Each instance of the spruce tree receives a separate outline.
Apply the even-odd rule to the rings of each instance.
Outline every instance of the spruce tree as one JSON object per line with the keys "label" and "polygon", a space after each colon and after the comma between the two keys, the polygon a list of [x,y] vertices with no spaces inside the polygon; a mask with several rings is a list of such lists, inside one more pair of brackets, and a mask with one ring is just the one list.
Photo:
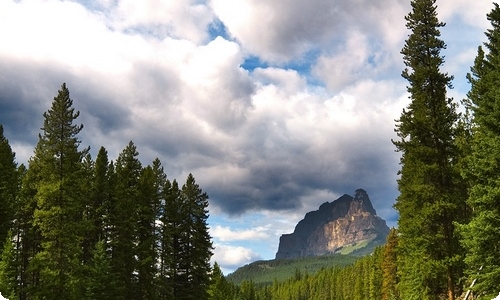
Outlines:
{"label": "spruce tree", "polygon": [[2,249],[8,233],[12,228],[12,221],[15,219],[14,214],[14,208],[17,191],[19,186],[17,177],[17,166],[15,160],[15,155],[10,145],[3,132],[3,127],[0,123],[0,249]]}
{"label": "spruce tree", "polygon": [[37,205],[35,196],[36,194],[36,186],[40,179],[38,175],[32,169],[28,170],[23,164],[18,168],[21,184],[20,191],[16,203],[16,217],[13,231],[16,241],[16,247],[19,270],[17,275],[19,279],[19,300],[33,299],[36,291],[36,287],[39,282],[39,271],[33,265],[34,258],[41,251],[41,247],[40,243],[42,239],[40,229],[34,224],[34,215]]}
{"label": "spruce tree", "polygon": [[467,251],[466,260],[469,275],[477,280],[474,288],[478,294],[487,299],[498,295],[500,278],[500,154],[500,94],[500,79],[499,75],[500,67],[500,10],[499,5],[495,3],[494,7],[487,17],[491,24],[491,28],[486,33],[487,41],[485,45],[487,53],[480,46],[475,61],[468,78],[471,84],[471,89],[468,96],[469,109],[473,111],[472,126],[471,154],[467,160],[467,167],[464,174],[471,184],[470,194],[467,201],[472,211],[472,220],[463,227],[464,241]]}
{"label": "spruce tree", "polygon": [[440,70],[445,58],[440,53],[446,46],[440,38],[440,28],[445,25],[437,19],[435,0],[412,0],[411,4],[412,10],[406,17],[407,27],[411,32],[402,50],[406,67],[402,75],[409,83],[407,88],[411,102],[403,112],[396,125],[396,131],[400,140],[392,142],[401,154],[398,188],[400,192],[395,205],[399,213],[398,223],[400,264],[398,268],[400,279],[399,287],[402,299],[437,299],[445,295],[450,300],[455,298],[455,293],[461,289],[457,280],[461,274],[462,249],[459,245],[454,223],[464,217],[465,201],[464,186],[461,181],[458,170],[455,165],[460,155],[455,143],[458,116],[455,103],[447,96],[447,88],[451,88],[452,77]]}
{"label": "spruce tree", "polygon": [[180,226],[183,221],[183,216],[181,213],[184,207],[181,202],[180,189],[176,180],[171,181],[167,179],[163,188],[163,203],[161,207],[160,221],[159,264],[159,277],[157,281],[158,297],[161,300],[173,300],[177,289],[180,285],[177,277],[179,260],[181,231]]}
{"label": "spruce tree", "polygon": [[112,211],[112,234],[110,243],[112,248],[112,269],[116,277],[120,290],[117,291],[117,299],[134,298],[136,296],[137,276],[137,267],[136,246],[138,242],[136,234],[136,228],[138,220],[137,211],[140,194],[140,179],[142,166],[138,158],[139,153],[134,143],[131,140],[124,150],[120,153],[115,166],[115,172],[114,195]]}
{"label": "spruce tree", "polygon": [[48,299],[77,299],[82,296],[77,293],[81,281],[79,277],[81,269],[82,218],[83,204],[81,197],[82,167],[82,160],[88,150],[79,150],[80,141],[77,136],[84,126],[73,124],[80,114],[73,109],[73,102],[64,83],[52,103],[51,109],[44,113],[44,122],[34,156],[30,161],[29,170],[37,174],[34,184],[37,207],[34,213],[34,225],[39,228],[41,236],[41,250],[36,254],[33,266],[39,273],[39,282],[36,288],[36,293],[39,298]]}
{"label": "spruce tree", "polygon": [[8,299],[13,299],[18,298],[19,287],[18,280],[18,262],[16,258],[17,254],[14,244],[14,239],[11,231],[9,231],[4,244],[3,250],[0,257],[0,293]]}
{"label": "spruce tree", "polygon": [[158,244],[160,239],[158,233],[157,222],[160,212],[160,206],[162,198],[162,189],[165,185],[166,177],[164,173],[159,159],[155,159],[152,166],[148,166],[143,169],[140,180],[140,195],[137,212],[138,214],[137,233],[138,243],[137,247],[138,269],[138,284],[137,291],[140,299],[157,299],[157,293],[155,289],[155,278],[158,271],[158,265],[157,263],[159,256]]}
{"label": "spruce tree", "polygon": [[397,289],[398,280],[397,271],[397,255],[398,237],[396,228],[391,228],[389,234],[388,234],[386,243],[384,247],[384,251],[382,265],[382,286],[381,291],[383,300],[396,300],[400,299],[398,290]]}
{"label": "spruce tree", "polygon": [[235,296],[231,285],[224,276],[217,262],[215,262],[213,268],[211,275],[211,282],[208,290],[209,298],[211,300],[231,300],[235,298]]}
{"label": "spruce tree", "polygon": [[210,259],[212,255],[212,244],[208,229],[208,195],[206,195],[195,181],[193,174],[189,174],[187,179],[181,190],[182,207],[181,214],[183,220],[179,226],[180,232],[179,258],[177,274],[176,290],[175,299],[196,299],[200,300],[207,299],[208,293],[209,278],[211,270],[210,263]]}
{"label": "spruce tree", "polygon": [[85,299],[92,300],[98,299],[101,300],[112,300],[117,299],[115,294],[116,288],[116,281],[111,268],[111,261],[106,249],[106,243],[101,240],[95,243],[95,247],[92,253],[92,259],[89,264],[89,275],[86,279],[86,284]]}

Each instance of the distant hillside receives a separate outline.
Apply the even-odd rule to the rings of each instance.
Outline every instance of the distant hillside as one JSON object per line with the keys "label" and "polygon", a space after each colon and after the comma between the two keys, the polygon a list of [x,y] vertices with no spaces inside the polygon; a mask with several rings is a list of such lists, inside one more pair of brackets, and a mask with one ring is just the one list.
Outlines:
{"label": "distant hillside", "polygon": [[[240,284],[243,280],[251,281],[256,284],[271,284],[274,280],[283,281],[295,275],[299,270],[301,274],[314,274],[323,268],[330,268],[336,266],[342,267],[353,263],[362,256],[372,253],[376,247],[381,245],[386,241],[376,240],[368,242],[364,242],[342,249],[336,254],[288,259],[279,259],[254,262],[239,268],[235,272],[228,275],[227,279],[236,284]],[[349,253],[347,254],[339,254],[341,253]]]}

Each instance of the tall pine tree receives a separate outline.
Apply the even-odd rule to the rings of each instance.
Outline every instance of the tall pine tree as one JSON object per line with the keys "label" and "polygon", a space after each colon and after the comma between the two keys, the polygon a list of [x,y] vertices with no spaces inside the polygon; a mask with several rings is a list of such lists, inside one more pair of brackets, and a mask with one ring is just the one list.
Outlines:
{"label": "tall pine tree", "polygon": [[120,153],[115,165],[116,181],[114,185],[114,196],[112,210],[112,235],[110,243],[112,248],[112,269],[117,279],[118,285],[120,289],[117,293],[117,299],[123,299],[130,297],[135,300],[137,281],[137,267],[136,246],[138,243],[136,232],[138,218],[137,214],[138,202],[140,195],[140,179],[142,170],[142,166],[138,158],[139,153],[134,143],[131,140],[124,150]]}
{"label": "tall pine tree", "polygon": [[17,170],[16,171],[17,166],[15,160],[15,155],[10,146],[10,145],[3,132],[3,127],[0,123],[0,249],[2,249],[9,231],[12,227],[12,222],[14,219],[14,206],[18,187]]}
{"label": "tall pine tree", "polygon": [[189,174],[187,179],[181,190],[182,207],[180,211],[182,220],[179,227],[179,247],[177,269],[174,298],[179,299],[203,300],[208,298],[208,288],[210,281],[210,276],[211,270],[210,263],[210,259],[212,255],[212,244],[208,229],[208,195],[206,195],[195,181],[193,174]]}
{"label": "tall pine tree", "polygon": [[138,243],[137,248],[138,268],[138,288],[137,286],[138,299],[149,299],[153,300],[157,299],[157,292],[155,288],[155,278],[158,273],[158,267],[159,249],[158,251],[159,236],[157,223],[160,213],[160,208],[162,197],[162,189],[165,185],[166,177],[164,173],[159,159],[155,159],[152,166],[147,166],[142,172],[140,182],[140,195],[137,212],[138,214],[137,233]]}
{"label": "tall pine tree", "polygon": [[[471,69],[472,73],[467,76],[472,86],[468,95],[469,108],[473,111],[472,128],[472,154],[468,157],[467,166],[464,174],[471,184],[470,194],[468,200],[468,204],[472,209],[472,219],[463,229],[465,246],[468,250],[466,261],[469,275],[477,279],[474,289],[481,295],[485,295],[486,300],[498,295],[500,278],[500,151],[500,53],[500,9],[497,3],[487,16],[492,26],[486,33],[488,41],[484,44],[487,50],[487,54],[480,46],[474,65]],[[481,272],[477,271],[482,267]]]}
{"label": "tall pine tree", "polygon": [[64,83],[53,101],[50,110],[44,113],[44,122],[34,156],[29,163],[29,171],[37,173],[36,180],[34,184],[37,207],[34,213],[34,224],[39,228],[41,235],[41,251],[36,254],[33,267],[39,271],[39,282],[36,289],[37,297],[44,299],[77,299],[81,297],[77,292],[81,281],[80,275],[81,267],[80,259],[82,236],[82,217],[83,205],[81,197],[82,167],[82,162],[87,150],[79,150],[80,141],[77,136],[84,126],[74,124],[80,113],[75,111],[68,89]]}
{"label": "tall pine tree", "polygon": [[440,71],[444,59],[440,53],[446,46],[440,38],[440,28],[445,25],[437,19],[435,0],[412,0],[411,4],[412,10],[406,17],[407,27],[411,32],[402,50],[406,67],[402,75],[409,83],[408,90],[411,102],[397,121],[395,130],[400,140],[393,142],[401,155],[398,188],[400,192],[395,204],[400,216],[398,223],[400,264],[398,268],[400,279],[399,287],[402,299],[438,299],[445,295],[450,300],[455,299],[455,294],[459,287],[457,280],[461,273],[462,249],[459,245],[454,223],[464,217],[465,199],[464,185],[460,181],[459,172],[455,164],[460,155],[455,143],[458,116],[455,105],[447,95],[447,88],[451,88],[452,77]]}

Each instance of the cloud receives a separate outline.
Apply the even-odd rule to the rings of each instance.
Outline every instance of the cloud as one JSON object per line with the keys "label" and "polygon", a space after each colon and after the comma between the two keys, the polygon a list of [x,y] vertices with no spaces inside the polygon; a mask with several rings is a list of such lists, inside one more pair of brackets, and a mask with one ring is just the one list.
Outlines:
{"label": "cloud", "polygon": [[114,1],[104,0],[87,3],[83,2],[90,10],[95,11],[104,16],[108,26],[120,32],[138,34],[161,40],[168,37],[172,37],[176,39],[187,40],[197,44],[202,44],[210,37],[206,29],[214,20],[214,16],[212,10],[203,3],[195,0],[166,1],[154,0],[146,0],[138,2],[131,0],[126,0]]}
{"label": "cloud", "polygon": [[[227,28],[231,35],[241,42],[249,52],[266,60],[281,62],[296,58],[300,55],[318,46],[333,45],[344,38],[346,31],[359,30],[364,32],[391,37],[395,29],[394,20],[401,17],[400,13],[405,5],[405,1],[349,1],[341,1],[315,0],[306,2],[295,0],[285,2],[260,0],[256,1],[242,0],[228,2],[221,0],[212,0],[211,5],[214,11]],[[391,26],[387,26],[390,22]]]}
{"label": "cloud", "polygon": [[260,255],[248,248],[243,247],[239,246],[221,245],[215,245],[214,255],[213,255],[211,260],[218,263],[221,267],[224,273],[232,272],[237,268],[253,261],[261,259]]}
{"label": "cloud", "polygon": [[266,232],[268,229],[264,227],[260,227],[249,229],[237,230],[233,230],[229,227],[216,226],[209,231],[212,237],[220,241],[225,242],[229,241],[254,240],[265,239],[269,237],[269,234]]}

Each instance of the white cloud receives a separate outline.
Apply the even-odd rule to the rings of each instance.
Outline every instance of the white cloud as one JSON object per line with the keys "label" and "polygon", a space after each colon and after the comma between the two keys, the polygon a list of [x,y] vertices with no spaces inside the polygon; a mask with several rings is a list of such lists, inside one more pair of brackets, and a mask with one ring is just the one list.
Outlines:
{"label": "white cloud", "polygon": [[222,245],[214,244],[215,248],[214,253],[211,260],[218,263],[226,274],[229,272],[233,271],[237,268],[244,265],[256,260],[261,259],[260,255],[252,250],[251,249],[239,246]]}
{"label": "white cloud", "polygon": [[455,15],[461,18],[467,25],[483,29],[489,26],[489,22],[486,18],[486,14],[493,8],[492,1],[478,1],[474,2],[466,0],[443,0],[437,3],[437,9],[440,19],[445,22],[449,19]]}
{"label": "white cloud", "polygon": [[267,239],[269,237],[268,228],[264,227],[259,227],[255,228],[238,230],[234,230],[229,227],[217,226],[216,226],[210,230],[210,234],[216,239],[223,242],[234,241],[243,241]]}
{"label": "white cloud", "polygon": [[113,26],[121,30],[133,30],[163,38],[168,36],[180,39],[186,39],[200,45],[208,38],[207,27],[212,21],[214,17],[212,11],[205,5],[193,0],[162,1],[160,0],[144,0],[140,1],[130,0],[120,0],[116,8],[111,15],[111,21]]}

